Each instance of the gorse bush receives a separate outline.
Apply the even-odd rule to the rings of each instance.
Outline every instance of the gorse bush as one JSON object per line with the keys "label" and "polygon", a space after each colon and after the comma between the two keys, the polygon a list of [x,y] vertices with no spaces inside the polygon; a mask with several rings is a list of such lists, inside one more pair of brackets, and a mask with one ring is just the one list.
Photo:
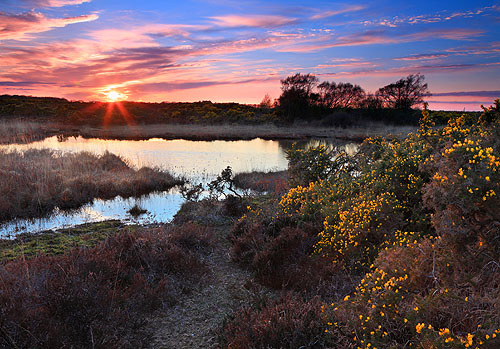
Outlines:
{"label": "gorse bush", "polygon": [[[411,347],[432,348],[477,347],[496,348],[500,346],[500,202],[498,196],[500,188],[500,99],[493,106],[485,109],[483,115],[456,115],[445,126],[438,126],[427,110],[423,111],[419,129],[405,138],[383,137],[366,139],[355,156],[327,152],[323,147],[305,151],[290,150],[291,188],[261,220],[274,234],[284,240],[292,227],[314,226],[318,231],[311,256],[321,257],[360,281],[355,290],[343,295],[329,305],[322,314],[325,331],[338,347]],[[265,210],[247,212],[240,225],[254,226]],[[296,236],[292,233],[287,243],[293,246]],[[252,263],[259,260],[256,253],[249,256]],[[339,286],[331,295],[341,295]],[[274,250],[277,257],[284,250]],[[257,240],[257,247],[265,245]]]}

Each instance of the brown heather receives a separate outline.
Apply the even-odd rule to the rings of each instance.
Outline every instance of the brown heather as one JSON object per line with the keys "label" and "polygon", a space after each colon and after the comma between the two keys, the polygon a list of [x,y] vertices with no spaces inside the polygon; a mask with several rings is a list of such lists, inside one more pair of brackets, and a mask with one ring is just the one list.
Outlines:
{"label": "brown heather", "polygon": [[93,248],[77,248],[64,255],[50,256],[40,256],[29,260],[19,259],[0,265],[0,348],[108,348],[139,347],[148,334],[140,330],[147,314],[156,309],[169,307],[177,302],[181,295],[189,292],[202,281],[209,272],[207,265],[202,261],[205,254],[209,253],[213,241],[212,230],[192,224],[180,226],[164,226],[160,228],[115,234]]}

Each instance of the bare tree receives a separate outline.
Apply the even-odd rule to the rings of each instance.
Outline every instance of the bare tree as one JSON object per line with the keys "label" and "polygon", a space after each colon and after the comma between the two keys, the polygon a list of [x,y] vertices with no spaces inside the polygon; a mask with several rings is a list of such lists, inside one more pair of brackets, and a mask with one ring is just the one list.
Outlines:
{"label": "bare tree", "polygon": [[339,82],[339,83],[325,81],[318,86],[320,103],[329,108],[352,108],[358,106],[365,96],[365,91],[358,85],[353,85],[350,83]]}
{"label": "bare tree", "polygon": [[269,94],[266,93],[259,106],[264,109],[271,109],[273,106],[273,104]]}
{"label": "bare tree", "polygon": [[427,83],[423,83],[425,79],[424,75],[418,74],[412,74],[394,83],[385,86],[379,89],[377,93],[382,99],[387,107],[399,109],[409,109],[413,106],[419,103],[422,103],[424,97],[430,95]]}

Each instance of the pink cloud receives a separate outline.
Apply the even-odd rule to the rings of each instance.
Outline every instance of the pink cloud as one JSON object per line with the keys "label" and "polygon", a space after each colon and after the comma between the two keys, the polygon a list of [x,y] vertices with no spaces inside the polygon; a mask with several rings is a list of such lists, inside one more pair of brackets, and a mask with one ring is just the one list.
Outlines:
{"label": "pink cloud", "polygon": [[417,73],[444,73],[456,71],[460,72],[471,71],[485,71],[500,63],[479,63],[477,64],[442,64],[414,65],[384,69],[369,69],[353,71],[347,71],[332,73],[318,74],[318,76],[339,78],[366,77],[370,77],[381,76],[385,77],[400,76]]}
{"label": "pink cloud", "polygon": [[0,40],[27,40],[31,38],[31,34],[39,33],[48,31],[54,28],[64,27],[70,24],[93,21],[99,17],[95,14],[72,17],[60,18],[49,18],[42,14],[34,11],[30,11],[22,14],[9,14],[4,12],[0,12]]}
{"label": "pink cloud", "polygon": [[394,60],[410,61],[425,60],[437,59],[446,57],[450,56],[450,54],[438,53],[434,54],[421,54],[408,56],[404,57],[394,58]]}
{"label": "pink cloud", "polygon": [[214,19],[213,23],[217,26],[228,28],[246,27],[265,28],[273,28],[296,23],[298,19],[283,16],[273,15],[249,15],[245,16],[239,15],[227,15],[225,16],[216,16],[210,18]]}
{"label": "pink cloud", "polygon": [[69,5],[78,5],[84,3],[90,2],[93,0],[21,0],[21,2],[24,2],[31,6],[38,7],[61,7]]}
{"label": "pink cloud", "polygon": [[301,44],[293,43],[292,45],[280,48],[279,51],[288,52],[312,52],[335,47],[360,46],[364,45],[387,44],[392,44],[432,40],[437,39],[462,40],[467,40],[480,35],[484,32],[483,31],[474,29],[462,29],[450,29],[428,30],[407,34],[394,33],[387,30],[373,30],[337,37],[331,35],[322,37],[317,43],[306,42],[305,44]]}
{"label": "pink cloud", "polygon": [[362,21],[362,24],[367,25],[377,25],[391,27],[396,27],[406,25],[413,25],[435,23],[449,21],[453,19],[470,18],[477,16],[486,14],[491,12],[491,10],[495,10],[495,6],[487,6],[476,10],[469,10],[461,12],[457,12],[450,14],[443,13],[427,14],[419,15],[408,17],[397,17],[373,20]]}
{"label": "pink cloud", "polygon": [[317,14],[310,17],[310,19],[315,20],[326,18],[345,13],[359,11],[365,9],[365,6],[357,5],[352,5],[354,6],[350,6],[343,9],[337,10],[325,11]]}

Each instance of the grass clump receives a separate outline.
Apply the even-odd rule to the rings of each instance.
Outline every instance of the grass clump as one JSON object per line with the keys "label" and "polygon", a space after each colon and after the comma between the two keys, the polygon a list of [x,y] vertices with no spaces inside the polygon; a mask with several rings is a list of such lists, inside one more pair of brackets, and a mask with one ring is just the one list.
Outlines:
{"label": "grass clump", "polygon": [[166,190],[182,182],[163,171],[146,167],[136,170],[128,166],[123,159],[110,153],[106,153],[100,156],[85,152],[77,153],[60,153],[51,150],[43,149],[23,152],[0,152],[0,190],[3,194],[0,199],[0,221],[14,218],[42,216],[49,213],[56,207],[63,209],[76,208],[97,198],[104,199],[110,199],[119,195],[123,197],[139,196],[154,191]]}
{"label": "grass clump", "polygon": [[55,255],[62,254],[73,248],[78,246],[93,247],[106,238],[111,234],[118,233],[125,229],[129,232],[135,230],[138,226],[131,226],[123,227],[123,223],[118,220],[102,221],[104,222],[82,224],[72,228],[60,229],[56,231],[47,231],[36,234],[25,233],[17,235],[15,239],[0,239],[0,261],[9,260],[20,258],[30,259],[39,255]]}
{"label": "grass clump", "polygon": [[286,181],[286,171],[264,172],[256,171],[251,172],[239,173],[234,176],[234,183],[237,188],[244,189],[249,189],[253,190],[257,192],[269,192],[278,194],[282,194],[286,190],[287,186]]}
{"label": "grass clump", "polygon": [[30,259],[18,259],[0,264],[0,347],[40,347],[44,348],[65,347],[81,348],[96,347],[116,348],[140,346],[142,340],[136,336],[146,314],[153,310],[174,304],[180,295],[191,290],[202,281],[209,269],[202,260],[212,241],[210,230],[193,224],[175,227],[169,226],[110,235],[94,247],[77,247],[62,255],[40,256]]}

